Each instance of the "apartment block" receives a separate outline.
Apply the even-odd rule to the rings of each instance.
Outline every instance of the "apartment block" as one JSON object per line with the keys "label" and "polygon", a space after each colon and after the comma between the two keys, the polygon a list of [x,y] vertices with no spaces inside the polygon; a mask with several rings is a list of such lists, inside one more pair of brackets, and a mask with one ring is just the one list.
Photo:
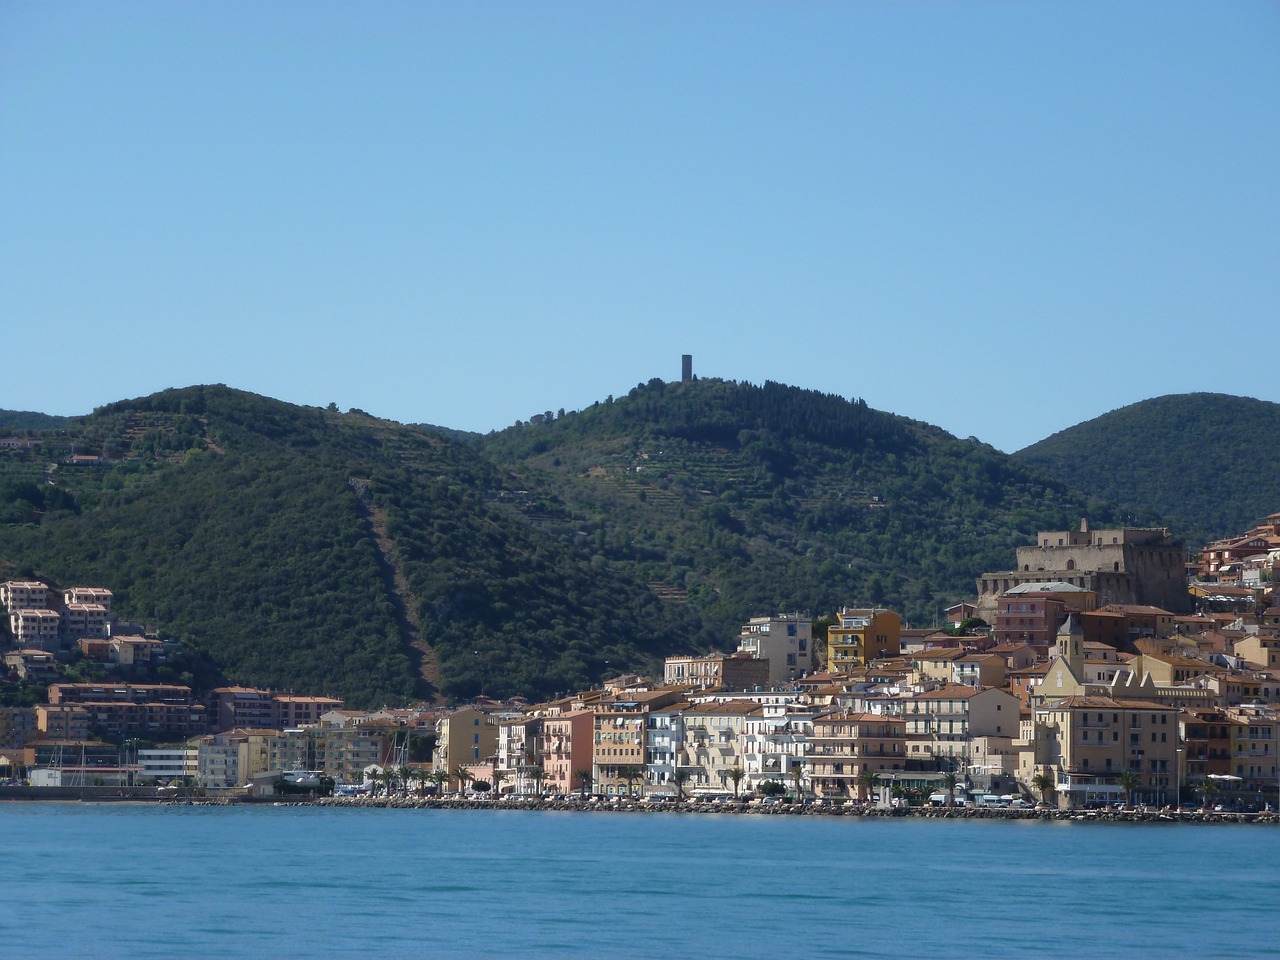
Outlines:
{"label": "apartment block", "polygon": [[870,775],[878,776],[887,790],[890,779],[906,770],[906,722],[903,718],[871,713],[839,712],[816,717],[813,721],[813,752],[810,762],[812,787],[820,797],[870,799],[870,790],[866,780]]}
{"label": "apartment block", "polygon": [[828,652],[827,667],[828,671],[841,672],[865,665],[878,658],[899,655],[900,649],[901,617],[895,612],[884,609],[858,609],[842,608],[837,615],[837,622],[829,628],[827,646]]}
{"label": "apartment block", "polygon": [[713,654],[705,656],[681,656],[666,658],[664,665],[664,683],[668,685],[691,686],[705,689],[714,688],[735,691],[743,691],[769,687],[771,666],[769,661],[759,659],[751,653],[740,652],[732,654]]}
{"label": "apartment block", "polygon": [[46,607],[48,595],[48,586],[42,582],[36,581],[7,581],[0,584],[0,601],[5,607],[8,612],[13,613],[20,609],[37,609]]}
{"label": "apartment block", "polygon": [[61,618],[58,612],[42,608],[20,608],[10,613],[10,630],[18,646],[44,650],[56,650],[60,647],[61,627]]}
{"label": "apartment block", "polygon": [[577,775],[579,771],[592,771],[593,757],[594,712],[590,710],[577,710],[546,717],[542,727],[541,754],[545,791],[552,794],[568,794],[578,788]]}
{"label": "apartment block", "polygon": [[797,613],[751,618],[740,630],[738,652],[769,663],[767,686],[776,688],[812,670],[812,628],[810,619]]}
{"label": "apartment block", "polygon": [[1092,799],[1113,802],[1126,798],[1121,776],[1126,773],[1136,781],[1132,794],[1134,802],[1164,804],[1174,802],[1179,772],[1179,710],[1157,702],[1094,696],[1073,696],[1044,703],[1034,711],[1035,765],[1053,771],[1060,807],[1081,807]]}

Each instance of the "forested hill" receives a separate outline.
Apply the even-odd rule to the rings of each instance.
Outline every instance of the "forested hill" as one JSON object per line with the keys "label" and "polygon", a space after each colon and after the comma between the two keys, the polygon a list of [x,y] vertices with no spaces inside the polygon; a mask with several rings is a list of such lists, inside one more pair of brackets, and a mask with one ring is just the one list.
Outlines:
{"label": "forested hill", "polygon": [[582,541],[596,557],[675,601],[689,604],[722,636],[748,615],[794,609],[822,615],[844,605],[889,605],[920,625],[933,624],[947,604],[973,595],[973,579],[984,570],[1008,568],[1017,546],[1031,541],[1037,530],[1074,527],[1084,515],[1102,524],[1118,520],[1117,511],[978,441],[957,439],[937,428],[871,409],[865,403],[772,383],[761,386],[716,380],[666,383],[656,380],[574,414],[542,416],[483,438],[479,448],[515,476],[526,493],[525,514],[549,535]]}
{"label": "forested hill", "polygon": [[1243,532],[1257,520],[1280,508],[1280,404],[1220,394],[1199,393],[1164,396],[1127,406],[1058,433],[1014,454],[1018,461],[1041,468],[1068,483],[1085,488],[1136,511],[1161,516],[1195,548],[1214,538]]}
{"label": "forested hill", "polygon": [[[115,404],[31,436],[36,448],[0,451],[0,573],[47,578],[56,584],[101,584],[115,591],[115,614],[153,625],[183,643],[209,666],[205,684],[221,680],[344,697],[359,706],[440,694],[449,697],[555,693],[595,683],[606,672],[653,668],[660,657],[709,643],[693,610],[661,603],[647,587],[618,576],[608,564],[539,531],[507,503],[524,499],[504,489],[498,473],[471,449],[433,434],[352,412],[299,407],[218,386],[176,390]],[[102,463],[69,463],[72,453],[103,456]]]}

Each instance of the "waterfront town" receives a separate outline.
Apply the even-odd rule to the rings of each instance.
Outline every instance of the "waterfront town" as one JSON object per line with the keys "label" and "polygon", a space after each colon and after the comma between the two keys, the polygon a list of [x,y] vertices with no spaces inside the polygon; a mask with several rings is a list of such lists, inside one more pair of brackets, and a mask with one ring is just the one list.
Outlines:
{"label": "waterfront town", "polygon": [[[15,799],[79,788],[181,790],[221,799],[319,792],[343,795],[442,794],[487,798],[586,797],[724,801],[775,796],[882,806],[1116,808],[1275,811],[1280,787],[1280,605],[1274,587],[1280,568],[1280,512],[1238,536],[1206,545],[1189,564],[1187,548],[1163,528],[1046,531],[1018,550],[1011,569],[980,574],[973,599],[950,607],[945,628],[912,629],[891,609],[850,607],[819,614],[770,613],[749,619],[725,652],[667,658],[661,677],[619,676],[551,702],[477,700],[464,705],[352,710],[335,698],[228,685],[199,696],[189,685],[154,681],[168,654],[167,642],[111,615],[112,592],[101,586],[54,589],[36,579],[0,583],[12,647],[4,655],[5,683],[47,684],[47,703],[0,707],[0,776]],[[106,680],[69,680],[65,666],[92,663]]]}

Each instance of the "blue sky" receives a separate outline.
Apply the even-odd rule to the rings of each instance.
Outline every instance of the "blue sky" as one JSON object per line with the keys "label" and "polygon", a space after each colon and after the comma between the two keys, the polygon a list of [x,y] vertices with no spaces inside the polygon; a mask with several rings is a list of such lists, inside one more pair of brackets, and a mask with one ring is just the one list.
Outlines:
{"label": "blue sky", "polygon": [[698,375],[785,383],[845,395],[1013,451],[1073,424],[1154,395],[1210,390],[1280,401],[1272,360],[1280,286],[1280,5],[1273,3],[660,3],[32,3],[0,2],[0,407],[69,414],[172,386],[220,382],[298,403],[355,407],[392,419],[487,431],[546,410],[579,409],[653,378],[678,379],[681,353],[692,353]]}

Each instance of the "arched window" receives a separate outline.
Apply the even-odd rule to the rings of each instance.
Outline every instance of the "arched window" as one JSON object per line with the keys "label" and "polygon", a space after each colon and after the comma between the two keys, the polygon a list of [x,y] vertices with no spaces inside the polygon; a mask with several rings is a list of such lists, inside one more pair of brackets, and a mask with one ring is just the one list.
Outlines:
{"label": "arched window", "polygon": [[1068,559],[1066,569],[1070,571],[1075,569],[1075,563],[1073,559]]}

